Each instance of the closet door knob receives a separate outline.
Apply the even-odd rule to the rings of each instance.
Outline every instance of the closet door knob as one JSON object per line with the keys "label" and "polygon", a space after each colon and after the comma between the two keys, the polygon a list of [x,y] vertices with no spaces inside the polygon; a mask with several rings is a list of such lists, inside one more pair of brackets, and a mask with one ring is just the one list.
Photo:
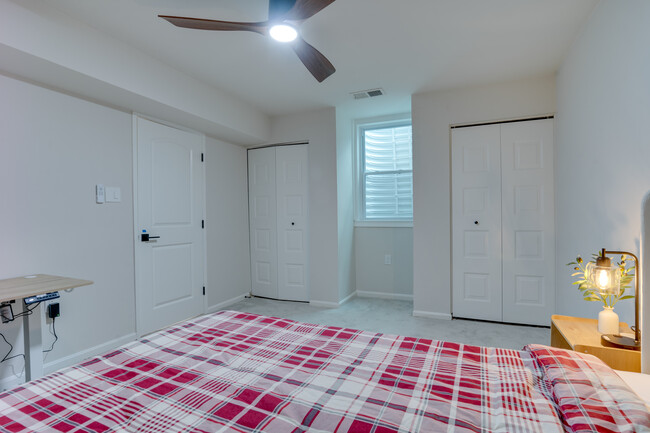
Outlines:
{"label": "closet door knob", "polygon": [[295,224],[295,222],[291,222],[291,225],[294,226]]}
{"label": "closet door knob", "polygon": [[476,225],[479,225],[479,221],[474,221],[475,226]]}

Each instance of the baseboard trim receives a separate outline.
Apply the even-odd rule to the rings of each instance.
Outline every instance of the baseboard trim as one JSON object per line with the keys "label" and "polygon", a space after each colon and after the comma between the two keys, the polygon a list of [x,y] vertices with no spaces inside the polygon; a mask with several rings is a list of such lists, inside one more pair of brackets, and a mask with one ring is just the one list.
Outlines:
{"label": "baseboard trim", "polygon": [[359,291],[358,289],[356,293],[358,297],[371,298],[385,299],[394,300],[398,300],[413,301],[413,295],[409,294],[402,294],[381,292],[369,291]]}
{"label": "baseboard trim", "polygon": [[355,291],[354,291],[351,293],[346,297],[339,301],[339,305],[342,305],[348,302],[352,299],[357,296],[357,292]]}
{"label": "baseboard trim", "polygon": [[338,302],[321,301],[315,300],[310,300],[308,304],[315,307],[326,308],[337,308],[340,306]]}
{"label": "baseboard trim", "polygon": [[3,392],[7,390],[11,389],[20,385],[25,382],[24,375],[24,371],[19,378],[12,375],[12,377],[6,377],[0,380],[0,392]]}
{"label": "baseboard trim", "polygon": [[443,320],[452,320],[452,316],[451,314],[441,313],[432,312],[419,310],[413,310],[413,313],[412,313],[414,317],[420,317],[436,319]]}
{"label": "baseboard trim", "polygon": [[104,353],[130,342],[136,340],[136,333],[131,333],[121,337],[117,338],[96,346],[87,349],[48,363],[44,363],[43,368],[43,373],[48,374],[65,367],[71,366],[91,357]]}
{"label": "baseboard trim", "polygon": [[245,293],[235,297],[214,305],[208,307],[206,313],[213,313],[224,309],[225,308],[235,304],[243,300],[247,296],[249,296],[249,293]]}
{"label": "baseboard trim", "polygon": [[338,302],[323,301],[315,300],[309,300],[310,307],[311,306],[322,308],[337,308],[346,303],[352,299],[357,295],[356,290]]}

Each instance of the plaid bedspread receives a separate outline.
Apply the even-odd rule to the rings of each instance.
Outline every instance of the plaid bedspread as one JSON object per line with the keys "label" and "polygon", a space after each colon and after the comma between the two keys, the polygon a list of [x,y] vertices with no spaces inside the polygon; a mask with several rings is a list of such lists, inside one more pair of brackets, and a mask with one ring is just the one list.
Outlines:
{"label": "plaid bedspread", "polygon": [[[537,345],[522,351],[487,348],[314,325],[244,313],[228,311],[197,318],[162,331],[114,351],[0,394],[0,432],[52,431],[119,432],[356,432],[361,433],[416,432],[558,432],[575,427],[559,410],[566,403],[554,394],[567,378],[547,378],[549,367],[537,358],[554,358]],[[607,431],[634,431],[650,424],[639,412],[633,393],[624,407],[606,420]],[[599,425],[598,414],[587,405],[581,411],[581,424],[593,412],[597,418],[590,426]],[[577,397],[570,400],[571,411],[582,405]]]}

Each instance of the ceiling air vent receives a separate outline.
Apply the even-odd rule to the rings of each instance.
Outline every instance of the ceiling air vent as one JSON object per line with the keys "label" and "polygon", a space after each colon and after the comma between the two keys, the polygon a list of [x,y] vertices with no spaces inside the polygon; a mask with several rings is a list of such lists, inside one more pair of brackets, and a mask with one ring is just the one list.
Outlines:
{"label": "ceiling air vent", "polygon": [[384,90],[377,88],[379,89],[373,89],[356,92],[353,92],[352,94],[355,100],[368,98],[371,97],[375,97],[380,96],[384,94]]}

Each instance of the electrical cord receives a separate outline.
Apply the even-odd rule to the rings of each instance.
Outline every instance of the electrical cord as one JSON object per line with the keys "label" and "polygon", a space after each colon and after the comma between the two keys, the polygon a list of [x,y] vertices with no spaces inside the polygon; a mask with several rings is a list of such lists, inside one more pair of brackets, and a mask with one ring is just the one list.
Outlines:
{"label": "electrical cord", "polygon": [[58,337],[56,333],[55,324],[55,318],[52,318],[52,331],[55,338],[51,346],[48,350],[43,350],[43,353],[47,353],[52,351],[56,342],[58,341]]}
{"label": "electrical cord", "polygon": [[31,308],[27,307],[26,310],[28,311],[24,311],[20,313],[14,315],[14,320],[19,317],[27,316],[33,314],[33,310],[39,306],[41,302],[40,300],[39,302],[35,303],[33,307]]}
{"label": "electrical cord", "polygon": [[0,333],[0,336],[10,348],[8,352],[5,355],[0,362],[0,363],[19,357],[23,357],[23,360],[26,361],[25,356],[24,354],[20,354],[9,357],[14,348],[12,344],[8,341],[2,333]]}
{"label": "electrical cord", "polygon": [[[0,361],[0,363],[10,360],[15,358],[22,357],[25,362],[26,362],[25,354],[20,354],[9,356],[13,352],[14,347],[6,338],[1,332],[0,335],[5,342],[9,347],[9,351],[5,355]],[[26,316],[33,314],[33,310],[41,304],[38,302],[31,308],[27,307],[26,311],[14,315],[13,319],[8,321],[12,321],[19,317]]]}

